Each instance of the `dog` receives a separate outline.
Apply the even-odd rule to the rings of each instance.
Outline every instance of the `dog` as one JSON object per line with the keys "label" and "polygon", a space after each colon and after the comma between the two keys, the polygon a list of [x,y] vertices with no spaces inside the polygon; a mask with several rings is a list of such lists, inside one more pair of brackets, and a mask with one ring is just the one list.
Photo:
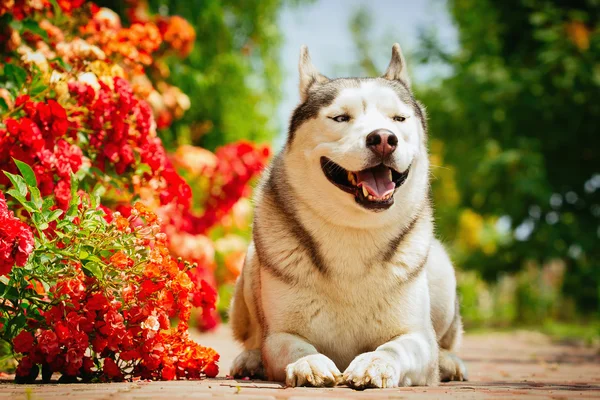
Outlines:
{"label": "dog", "polygon": [[291,118],[287,141],[282,151],[272,160],[256,190],[252,239],[230,308],[230,321],[234,336],[245,348],[232,364],[231,375],[284,382],[289,386],[331,386],[344,383],[356,389],[424,385],[435,385],[441,380],[466,380],[466,369],[462,361],[451,352],[459,345],[463,332],[453,266],[442,244],[435,239],[430,191],[425,108],[413,98],[404,57],[398,44],[394,44],[390,63],[383,77],[330,79],[319,73],[311,62],[307,47],[302,47],[299,61],[300,101]]}

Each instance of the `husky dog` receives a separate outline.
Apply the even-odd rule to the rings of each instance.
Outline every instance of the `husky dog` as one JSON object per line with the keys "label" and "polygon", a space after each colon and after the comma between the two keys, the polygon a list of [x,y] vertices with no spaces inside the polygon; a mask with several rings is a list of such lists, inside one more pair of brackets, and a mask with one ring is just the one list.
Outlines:
{"label": "husky dog", "polygon": [[287,142],[283,150],[274,159],[257,190],[252,242],[249,247],[242,273],[237,282],[230,316],[234,337],[243,343],[245,350],[235,359],[231,371],[232,376],[264,377],[293,386],[331,386],[341,382],[355,388],[436,385],[440,380],[465,380],[466,371],[462,361],[450,352],[459,344],[462,334],[462,325],[456,293],[456,280],[451,262],[442,245],[435,238],[429,191],[429,165],[427,149],[427,127],[424,109],[413,97],[400,45],[394,44],[389,68],[382,77],[359,79],[329,79],[318,72],[312,64],[306,46],[302,47],[299,65],[301,102],[292,115]]}

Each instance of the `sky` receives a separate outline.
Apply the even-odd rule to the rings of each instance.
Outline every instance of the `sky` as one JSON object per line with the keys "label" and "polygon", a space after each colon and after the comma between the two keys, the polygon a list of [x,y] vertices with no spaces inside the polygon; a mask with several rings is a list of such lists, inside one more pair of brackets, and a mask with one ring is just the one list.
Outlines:
{"label": "sky", "polygon": [[[399,42],[406,56],[418,46],[418,36],[421,29],[434,27],[441,42],[451,52],[457,48],[457,34],[446,8],[446,0],[318,0],[308,5],[285,7],[279,18],[279,25],[284,37],[282,49],[283,97],[279,107],[277,116],[281,131],[275,145],[282,145],[289,118],[298,101],[298,79],[297,66],[300,46],[305,43],[309,48],[313,63],[321,73],[329,77],[347,76],[350,65],[356,62],[356,55],[349,28],[349,21],[354,12],[361,7],[365,7],[371,11],[373,23],[369,31],[369,37],[374,44],[372,54],[377,65],[383,73],[388,64],[393,43]],[[423,81],[448,72],[442,66],[421,66],[411,69],[412,80]]]}

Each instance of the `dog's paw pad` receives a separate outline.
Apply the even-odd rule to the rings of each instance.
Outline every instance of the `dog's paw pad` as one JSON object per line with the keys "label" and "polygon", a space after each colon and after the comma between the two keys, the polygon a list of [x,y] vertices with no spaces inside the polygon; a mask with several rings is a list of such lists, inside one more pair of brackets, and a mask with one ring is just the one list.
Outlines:
{"label": "dog's paw pad", "polygon": [[237,356],[232,365],[230,375],[236,378],[242,378],[246,377],[258,379],[262,379],[266,377],[263,366],[261,353],[259,349],[252,350],[245,350]]}
{"label": "dog's paw pad", "polygon": [[371,387],[378,388],[389,388],[398,387],[400,382],[400,372],[398,367],[391,356],[382,352],[371,352],[360,355],[353,360],[344,373],[343,379],[346,384],[357,389],[362,389]]}
{"label": "dog's paw pad", "polygon": [[286,367],[286,385],[294,387],[297,386],[311,386],[315,387],[334,386],[341,378],[341,373],[334,363],[328,358],[321,354],[314,354],[302,358]]}

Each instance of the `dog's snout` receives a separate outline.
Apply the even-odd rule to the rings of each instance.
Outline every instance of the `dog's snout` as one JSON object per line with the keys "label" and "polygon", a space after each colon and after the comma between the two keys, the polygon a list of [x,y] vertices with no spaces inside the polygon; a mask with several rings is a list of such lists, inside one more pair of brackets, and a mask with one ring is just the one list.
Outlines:
{"label": "dog's snout", "polygon": [[366,138],[366,146],[370,149],[377,155],[384,158],[394,152],[398,144],[398,139],[396,135],[392,132],[386,129],[378,129],[368,134]]}

